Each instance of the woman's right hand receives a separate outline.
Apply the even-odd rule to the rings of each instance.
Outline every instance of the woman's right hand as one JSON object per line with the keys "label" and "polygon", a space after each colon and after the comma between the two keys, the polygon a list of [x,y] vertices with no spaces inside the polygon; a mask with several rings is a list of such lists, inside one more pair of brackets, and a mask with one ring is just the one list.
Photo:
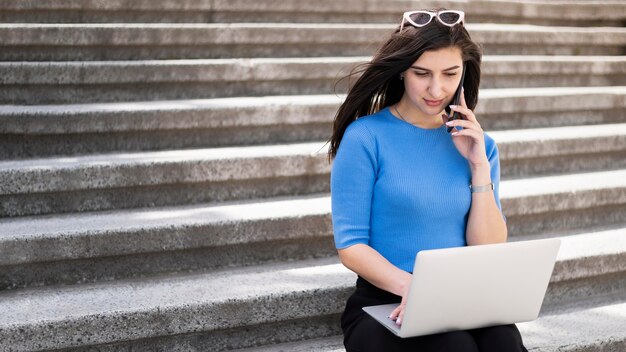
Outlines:
{"label": "woman's right hand", "polygon": [[399,326],[401,325],[404,317],[406,305],[406,303],[410,286],[410,282],[405,285],[404,293],[402,295],[402,299],[400,304],[397,308],[393,310],[389,318],[395,321],[395,323]]}
{"label": "woman's right hand", "polygon": [[404,309],[412,279],[412,274],[397,267],[392,264],[378,252],[368,245],[364,244],[356,244],[352,246],[338,250],[339,257],[341,261],[346,267],[377,287],[398,296],[402,296],[402,303],[392,314],[391,318],[397,321],[400,325],[404,315]]}

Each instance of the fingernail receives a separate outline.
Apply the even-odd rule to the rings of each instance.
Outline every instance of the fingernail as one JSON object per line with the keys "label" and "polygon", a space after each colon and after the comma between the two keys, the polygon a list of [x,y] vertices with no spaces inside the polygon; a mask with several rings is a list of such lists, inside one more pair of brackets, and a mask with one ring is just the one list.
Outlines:
{"label": "fingernail", "polygon": [[451,126],[455,123],[453,121],[449,121],[445,123],[447,124],[445,125]]}
{"label": "fingernail", "polygon": [[456,105],[451,105],[449,107],[452,109],[454,109],[458,106]]}
{"label": "fingernail", "polygon": [[452,132],[451,135],[453,136],[458,135],[458,132]]}

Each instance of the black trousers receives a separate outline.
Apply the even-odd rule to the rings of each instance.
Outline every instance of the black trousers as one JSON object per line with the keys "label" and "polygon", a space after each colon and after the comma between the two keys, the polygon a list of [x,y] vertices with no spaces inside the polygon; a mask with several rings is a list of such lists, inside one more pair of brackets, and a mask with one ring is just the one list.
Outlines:
{"label": "black trousers", "polygon": [[518,329],[514,324],[469,330],[444,333],[408,338],[400,338],[396,336],[362,310],[363,306],[396,303],[400,303],[402,298],[376,287],[365,280],[359,277],[357,281],[356,289],[347,302],[345,310],[341,318],[341,324],[344,335],[344,342],[347,352],[389,352],[393,351],[442,352],[527,352]]}

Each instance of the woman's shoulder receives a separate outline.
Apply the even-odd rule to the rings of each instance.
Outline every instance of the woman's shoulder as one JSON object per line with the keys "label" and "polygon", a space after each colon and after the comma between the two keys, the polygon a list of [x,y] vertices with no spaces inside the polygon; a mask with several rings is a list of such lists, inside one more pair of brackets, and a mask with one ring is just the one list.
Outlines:
{"label": "woman's shoulder", "polygon": [[346,132],[352,130],[352,133],[361,133],[366,132],[373,137],[375,135],[376,131],[380,130],[380,126],[386,123],[387,119],[386,116],[387,112],[387,108],[385,108],[373,114],[363,116],[358,118],[349,125]]}
{"label": "woman's shoulder", "polygon": [[385,116],[385,109],[375,113],[360,117],[348,125],[341,140],[341,145],[347,145],[353,147],[359,146],[359,148],[364,148],[372,153],[376,153],[380,139],[382,138],[381,134],[387,129],[383,126],[387,118]]}

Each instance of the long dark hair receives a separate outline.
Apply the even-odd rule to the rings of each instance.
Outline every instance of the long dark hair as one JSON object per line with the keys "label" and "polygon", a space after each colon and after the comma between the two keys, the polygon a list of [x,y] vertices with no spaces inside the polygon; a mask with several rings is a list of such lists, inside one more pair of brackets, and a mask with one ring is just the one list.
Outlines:
{"label": "long dark hair", "polygon": [[[349,89],[346,98],[339,108],[335,116],[332,135],[329,141],[330,145],[328,153],[329,160],[334,159],[347,126],[360,117],[375,113],[386,107],[396,103],[401,99],[404,93],[404,85],[400,78],[400,74],[408,69],[425,51],[442,49],[448,47],[456,47],[461,50],[466,72],[464,83],[464,94],[468,108],[473,110],[477,103],[481,72],[481,67],[482,50],[479,45],[472,41],[469,34],[462,24],[449,27],[440,23],[437,19],[433,19],[428,25],[418,28],[406,24],[400,33],[400,25],[379,49],[370,62],[359,65],[354,69],[344,79],[361,75]],[[428,10],[435,12],[444,9]]]}

